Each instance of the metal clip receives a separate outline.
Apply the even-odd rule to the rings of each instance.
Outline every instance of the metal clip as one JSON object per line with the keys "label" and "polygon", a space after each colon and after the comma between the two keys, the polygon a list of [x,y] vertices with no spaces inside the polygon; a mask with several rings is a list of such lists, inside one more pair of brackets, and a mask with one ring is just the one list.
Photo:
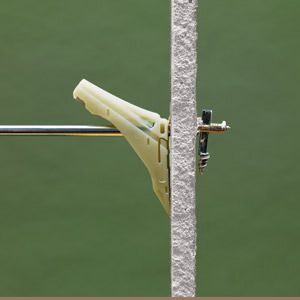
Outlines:
{"label": "metal clip", "polygon": [[[199,164],[199,170],[201,175],[203,174],[206,167],[209,159],[210,157],[209,153],[207,152],[208,140],[209,133],[207,132],[200,131],[199,142],[199,157],[200,155]],[[203,110],[202,113],[202,125],[210,125],[212,116],[212,110]]]}
{"label": "metal clip", "polygon": [[207,152],[208,145],[208,141],[209,133],[214,132],[224,132],[231,128],[228,126],[224,120],[221,124],[211,123],[212,117],[212,110],[205,109],[203,110],[202,111],[202,118],[198,118],[198,124],[199,146],[199,163],[198,161],[200,175],[203,175],[205,169],[207,166],[209,158],[210,160],[210,155],[208,151]]}

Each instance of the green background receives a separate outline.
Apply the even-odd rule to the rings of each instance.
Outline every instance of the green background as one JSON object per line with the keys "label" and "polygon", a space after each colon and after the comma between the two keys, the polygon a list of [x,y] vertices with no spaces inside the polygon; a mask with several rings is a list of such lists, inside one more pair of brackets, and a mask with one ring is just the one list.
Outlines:
{"label": "green background", "polygon": [[[198,178],[197,216],[198,226],[197,294],[203,296],[300,296],[299,141],[298,119],[299,101],[299,62],[300,0],[201,0],[199,7],[199,50],[198,109],[214,108],[214,121],[228,120],[232,127],[230,134],[211,136],[208,147],[212,155],[205,177]],[[0,137],[0,296],[168,296],[170,292],[169,220],[152,191],[150,180],[145,168],[123,138],[76,138]],[[81,79],[85,78],[135,104],[168,117],[170,94],[170,0],[23,0],[1,0],[0,8],[0,124],[106,124],[103,120],[92,116],[72,99],[72,90]]]}

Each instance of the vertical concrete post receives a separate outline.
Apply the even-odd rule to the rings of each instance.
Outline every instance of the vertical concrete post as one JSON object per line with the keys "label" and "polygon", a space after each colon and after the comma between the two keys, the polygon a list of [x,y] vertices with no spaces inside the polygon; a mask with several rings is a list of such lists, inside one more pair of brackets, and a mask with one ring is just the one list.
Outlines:
{"label": "vertical concrete post", "polygon": [[171,274],[171,288],[173,297],[195,297],[196,235],[195,197],[196,139],[197,122],[196,101],[197,42],[197,5],[198,0],[172,0],[172,34],[171,91],[172,95],[171,104],[171,143],[170,147],[171,163]]}

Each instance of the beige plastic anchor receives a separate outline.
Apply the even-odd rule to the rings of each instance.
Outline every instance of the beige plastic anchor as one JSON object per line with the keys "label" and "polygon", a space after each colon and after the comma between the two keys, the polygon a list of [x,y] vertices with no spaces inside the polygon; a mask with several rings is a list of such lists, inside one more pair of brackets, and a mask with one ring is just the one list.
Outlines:
{"label": "beige plastic anchor", "polygon": [[86,80],[82,80],[75,89],[73,94],[74,98],[82,102],[90,113],[101,117],[107,120],[121,132],[140,158],[144,163],[150,174],[152,181],[154,191],[167,213],[170,214],[170,196],[169,173],[169,120],[161,118],[159,114],[151,112],[129,103],[111,94]]}

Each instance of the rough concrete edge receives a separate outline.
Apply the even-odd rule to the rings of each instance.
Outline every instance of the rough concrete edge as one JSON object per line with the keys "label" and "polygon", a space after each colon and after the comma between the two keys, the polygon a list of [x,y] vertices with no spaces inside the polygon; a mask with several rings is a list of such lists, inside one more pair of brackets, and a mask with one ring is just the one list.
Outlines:
{"label": "rough concrete edge", "polygon": [[196,160],[195,162],[197,121],[196,100],[197,51],[197,14],[198,0],[172,0],[172,34],[171,91],[172,95],[171,104],[171,143],[170,147],[171,171],[171,286],[172,297],[191,297],[195,296],[196,285],[195,281],[196,257],[196,227],[195,204],[195,176]]}

